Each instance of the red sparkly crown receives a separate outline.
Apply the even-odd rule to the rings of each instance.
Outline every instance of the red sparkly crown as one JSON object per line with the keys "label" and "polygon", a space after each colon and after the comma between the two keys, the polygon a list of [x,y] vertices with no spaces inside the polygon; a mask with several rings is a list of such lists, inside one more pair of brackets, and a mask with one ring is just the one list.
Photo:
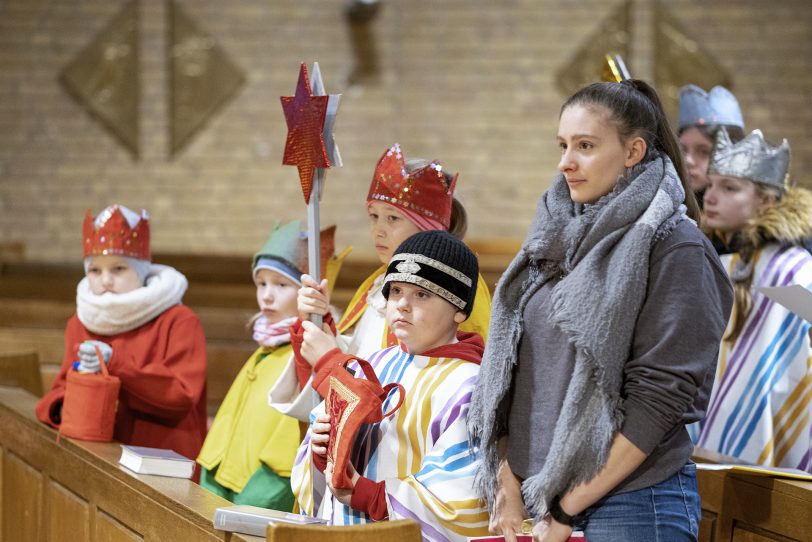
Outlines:
{"label": "red sparkly crown", "polygon": [[135,227],[131,227],[118,205],[114,205],[104,210],[100,215],[102,224],[97,228],[94,223],[94,219],[88,209],[83,226],[83,257],[103,255],[119,255],[150,261],[150,235],[148,218],[145,211],[143,211]]}
{"label": "red sparkly crown", "polygon": [[399,144],[396,144],[384,152],[377,165],[366,201],[381,201],[413,211],[439,222],[447,229],[450,225],[453,194],[457,178],[456,173],[449,184],[443,172],[441,164],[436,160],[413,172],[408,172]]}

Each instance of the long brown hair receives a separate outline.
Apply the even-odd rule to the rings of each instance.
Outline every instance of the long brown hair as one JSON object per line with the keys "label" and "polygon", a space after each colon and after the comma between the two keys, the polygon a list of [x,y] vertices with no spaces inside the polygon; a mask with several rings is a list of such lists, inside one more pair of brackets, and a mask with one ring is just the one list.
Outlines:
{"label": "long brown hair", "polygon": [[561,112],[572,105],[601,106],[609,112],[610,116],[609,120],[614,124],[623,143],[632,137],[643,137],[647,146],[647,153],[642,162],[650,161],[653,156],[652,150],[656,149],[667,155],[670,159],[679,177],[685,192],[685,203],[689,218],[699,221],[700,211],[696,199],[689,185],[678,141],[668,122],[661,102],[654,88],[643,80],[629,79],[619,83],[613,82],[594,83],[583,88],[570,97],[562,106]]}

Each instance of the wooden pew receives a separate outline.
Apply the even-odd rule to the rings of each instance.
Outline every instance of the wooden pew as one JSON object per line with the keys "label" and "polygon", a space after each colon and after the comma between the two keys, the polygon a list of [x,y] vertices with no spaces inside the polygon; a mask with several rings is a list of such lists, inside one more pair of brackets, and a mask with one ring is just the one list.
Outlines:
{"label": "wooden pew", "polygon": [[[780,541],[812,541],[812,482],[807,482],[724,471],[699,470],[697,474],[699,490],[702,500],[702,516],[699,535],[699,542],[757,542]],[[693,459],[698,462],[723,463],[735,463],[736,460],[697,448]]]}
{"label": "wooden pew", "polygon": [[18,388],[0,387],[0,538],[6,542],[45,540],[57,542],[112,541],[224,541],[259,542],[261,538],[225,533],[212,528],[214,509],[231,504],[188,480],[135,474],[119,466],[120,446],[115,443],[92,443],[64,438],[56,443],[56,432],[34,419],[36,397]]}
{"label": "wooden pew", "polygon": [[0,385],[19,387],[37,396],[41,396],[43,392],[42,380],[41,380],[39,359],[36,352],[22,352],[20,353],[0,353]]}

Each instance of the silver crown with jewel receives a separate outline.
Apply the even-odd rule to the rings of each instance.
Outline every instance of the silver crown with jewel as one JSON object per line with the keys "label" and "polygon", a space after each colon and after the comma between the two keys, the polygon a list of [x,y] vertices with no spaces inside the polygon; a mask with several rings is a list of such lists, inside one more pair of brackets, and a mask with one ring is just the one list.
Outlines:
{"label": "silver crown with jewel", "polygon": [[708,169],[708,173],[743,178],[756,182],[785,189],[788,181],[790,158],[790,147],[788,142],[785,138],[780,146],[772,146],[765,140],[761,131],[757,129],[737,143],[733,144],[726,130],[722,128],[717,135],[715,146]]}

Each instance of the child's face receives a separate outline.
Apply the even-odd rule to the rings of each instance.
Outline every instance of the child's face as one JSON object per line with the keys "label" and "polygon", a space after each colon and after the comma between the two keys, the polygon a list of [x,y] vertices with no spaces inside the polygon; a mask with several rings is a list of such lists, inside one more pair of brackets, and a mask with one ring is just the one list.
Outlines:
{"label": "child's face", "polygon": [[394,334],[410,354],[421,354],[429,350],[452,342],[456,334],[457,326],[465,320],[465,314],[441,297],[413,284],[401,282],[392,282],[390,288],[386,308],[387,320]]}
{"label": "child's face", "polygon": [[708,182],[707,172],[710,159],[714,146],[714,142],[706,136],[696,127],[689,127],[680,134],[679,139],[680,146],[685,160],[690,186],[693,191],[697,191],[707,186]]}
{"label": "child's face", "polygon": [[368,214],[372,237],[375,244],[375,248],[380,260],[384,264],[388,263],[395,249],[404,241],[421,230],[416,225],[391,205],[381,202],[374,201],[368,204]]}
{"label": "child's face", "polygon": [[260,269],[256,274],[254,281],[257,289],[257,302],[262,313],[270,323],[276,323],[297,314],[297,295],[299,286],[290,279],[275,271],[267,269]]}
{"label": "child's face", "polygon": [[741,230],[752,217],[757,213],[764,201],[757,192],[755,183],[745,179],[712,174],[708,176],[710,182],[704,195],[704,208],[705,224],[712,229],[724,232],[733,232]]}
{"label": "child's face", "polygon": [[122,256],[102,255],[94,257],[89,266],[86,273],[92,293],[98,295],[108,292],[116,294],[123,294],[134,290],[142,286],[141,280],[136,272]]}

